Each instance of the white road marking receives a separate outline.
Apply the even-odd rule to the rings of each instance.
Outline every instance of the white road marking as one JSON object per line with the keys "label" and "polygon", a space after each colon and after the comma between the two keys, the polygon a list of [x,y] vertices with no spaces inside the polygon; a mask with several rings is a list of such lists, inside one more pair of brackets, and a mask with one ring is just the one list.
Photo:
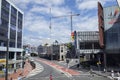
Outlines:
{"label": "white road marking", "polygon": [[36,63],[36,68],[29,73],[27,77],[27,78],[35,75],[42,72],[44,69],[44,67],[40,64],[36,62],[35,65]]}

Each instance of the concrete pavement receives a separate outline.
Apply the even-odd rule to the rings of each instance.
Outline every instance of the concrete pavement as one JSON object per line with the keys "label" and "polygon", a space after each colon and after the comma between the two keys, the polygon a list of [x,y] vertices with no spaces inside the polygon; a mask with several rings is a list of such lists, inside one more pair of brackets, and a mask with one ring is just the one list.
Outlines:
{"label": "concrete pavement", "polygon": [[[106,72],[94,70],[92,70],[92,74],[93,74],[103,77],[110,79],[114,79],[111,77],[111,72]],[[74,70],[76,70],[80,72],[80,76],[82,74],[83,75],[87,75],[85,74],[90,75],[91,75],[89,70],[81,69],[83,68],[76,68],[78,67],[74,68]],[[63,61],[54,61],[54,63],[55,63],[62,66],[67,67],[67,64]],[[115,75],[116,77],[116,74]]]}
{"label": "concrete pavement", "polygon": [[[24,69],[19,69],[15,72],[8,75],[8,79],[10,80],[10,79],[14,80],[18,80],[17,79],[19,76],[26,77],[31,70],[32,72],[32,67],[28,61],[26,61],[24,67]],[[4,76],[3,78],[0,78],[0,80],[5,80]]]}

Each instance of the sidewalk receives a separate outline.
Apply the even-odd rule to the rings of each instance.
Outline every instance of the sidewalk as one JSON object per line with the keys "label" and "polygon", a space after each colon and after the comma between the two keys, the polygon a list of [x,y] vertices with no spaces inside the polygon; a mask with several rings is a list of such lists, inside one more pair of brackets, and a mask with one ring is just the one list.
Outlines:
{"label": "sidewalk", "polygon": [[[92,70],[92,74],[95,74],[99,76],[105,77],[111,79],[112,79],[111,74],[111,72],[106,72],[94,70]],[[90,70],[81,68],[73,67],[75,68],[71,68],[76,71],[83,72],[84,73],[85,72],[89,72],[90,74]],[[67,68],[67,64],[65,62],[59,61],[52,61],[55,63],[59,65],[63,66]],[[115,75],[116,77],[116,74]]]}
{"label": "sidewalk", "polygon": [[[25,77],[30,73],[28,72],[32,71],[32,67],[28,61],[27,60],[24,66],[24,69],[19,69],[15,72],[11,74],[8,75],[8,80],[10,80],[12,77],[13,80],[17,80],[17,79],[20,75],[21,73],[22,77]],[[0,78],[0,80],[5,80],[5,78]]]}

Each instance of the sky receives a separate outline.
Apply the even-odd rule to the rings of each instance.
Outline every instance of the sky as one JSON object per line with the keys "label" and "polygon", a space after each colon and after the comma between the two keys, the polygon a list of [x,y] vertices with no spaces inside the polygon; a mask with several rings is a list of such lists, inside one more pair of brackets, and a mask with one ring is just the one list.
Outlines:
{"label": "sky", "polygon": [[[71,20],[69,15],[70,15],[72,11],[73,16],[74,14],[81,14],[78,16],[74,16],[72,18],[73,28],[73,32],[74,30],[79,31],[98,31],[98,23],[97,2],[99,1],[105,7],[114,5],[118,5],[117,4],[116,0],[9,0],[12,2],[19,8],[24,12],[24,20],[23,37],[23,44],[30,44],[34,46],[37,46],[44,43],[49,42],[53,43],[56,39],[59,43],[65,43],[70,42],[71,28],[70,29],[71,24]],[[56,17],[58,18],[52,18],[51,21],[51,31],[50,28],[50,17]],[[65,16],[63,17],[58,17],[59,16]],[[50,11],[50,7],[51,9],[51,14]]]}

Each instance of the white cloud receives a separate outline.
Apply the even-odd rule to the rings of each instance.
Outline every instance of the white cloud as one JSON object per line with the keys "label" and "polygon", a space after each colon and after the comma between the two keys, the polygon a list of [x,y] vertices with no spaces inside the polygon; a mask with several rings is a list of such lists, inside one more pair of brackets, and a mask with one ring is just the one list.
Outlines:
{"label": "white cloud", "polygon": [[91,0],[93,1],[89,0],[88,1],[84,1],[80,3],[77,4],[79,5],[77,5],[79,9],[85,10],[86,9],[91,9],[96,8],[97,4],[97,1],[93,0],[95,1]]}
{"label": "white cloud", "polygon": [[76,28],[81,31],[98,31],[98,20],[97,16],[89,17],[90,16],[85,16],[84,19],[81,20],[81,22],[76,24]]}
{"label": "white cloud", "polygon": [[[65,7],[54,6],[52,7],[51,8],[51,12],[52,16],[57,16],[69,14],[71,11],[69,8],[64,6]],[[46,6],[43,7],[36,5],[32,7],[30,11],[31,12],[38,13],[47,14],[45,15],[50,15],[50,7],[46,7]]]}
{"label": "white cloud", "polygon": [[115,1],[113,0],[76,0],[76,5],[78,9],[83,10],[88,10],[97,8],[97,3],[98,1],[102,3],[103,6],[105,3]]}
{"label": "white cloud", "polygon": [[36,4],[41,5],[48,6],[49,7],[54,6],[58,5],[56,6],[63,4],[64,4],[64,0],[9,0],[11,1],[17,5],[21,8],[25,10],[26,9],[28,9],[28,4],[35,4],[38,5]]}

